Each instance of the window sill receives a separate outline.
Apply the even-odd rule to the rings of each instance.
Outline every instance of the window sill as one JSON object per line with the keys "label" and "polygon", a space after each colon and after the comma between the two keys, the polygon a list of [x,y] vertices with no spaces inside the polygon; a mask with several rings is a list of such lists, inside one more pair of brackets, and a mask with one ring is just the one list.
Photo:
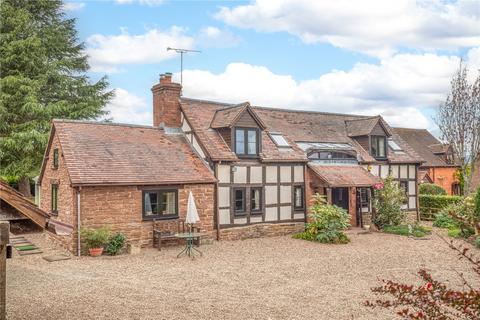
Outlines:
{"label": "window sill", "polygon": [[263,211],[252,211],[251,214],[253,216],[261,216],[263,213]]}
{"label": "window sill", "polygon": [[143,214],[142,219],[142,221],[162,220],[172,220],[179,219],[179,216],[177,215],[160,215],[144,216]]}
{"label": "window sill", "polygon": [[58,211],[52,211],[51,210],[50,215],[54,216],[58,216]]}

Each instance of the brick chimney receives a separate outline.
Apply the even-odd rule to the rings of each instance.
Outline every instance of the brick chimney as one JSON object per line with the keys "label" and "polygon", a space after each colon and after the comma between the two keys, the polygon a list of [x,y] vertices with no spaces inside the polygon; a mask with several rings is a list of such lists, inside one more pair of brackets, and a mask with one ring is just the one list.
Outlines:
{"label": "brick chimney", "polygon": [[156,128],[157,126],[177,128],[181,127],[181,114],[179,101],[181,92],[181,85],[177,83],[172,82],[172,73],[165,73],[160,76],[160,81],[152,87],[153,99],[153,124]]}

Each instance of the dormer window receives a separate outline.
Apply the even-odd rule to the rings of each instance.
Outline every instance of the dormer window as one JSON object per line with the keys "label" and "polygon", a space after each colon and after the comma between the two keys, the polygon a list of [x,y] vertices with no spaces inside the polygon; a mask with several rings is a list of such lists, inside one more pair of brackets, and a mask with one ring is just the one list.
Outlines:
{"label": "dormer window", "polygon": [[273,141],[276,145],[278,147],[287,147],[291,146],[289,144],[282,134],[278,133],[270,133],[270,136]]}
{"label": "dormer window", "polygon": [[235,128],[235,154],[242,156],[257,156],[259,152],[259,143],[258,145],[259,137],[259,130],[255,128]]}
{"label": "dormer window", "polygon": [[384,136],[371,136],[371,155],[375,158],[379,159],[378,158],[382,159],[386,158],[386,137]]}

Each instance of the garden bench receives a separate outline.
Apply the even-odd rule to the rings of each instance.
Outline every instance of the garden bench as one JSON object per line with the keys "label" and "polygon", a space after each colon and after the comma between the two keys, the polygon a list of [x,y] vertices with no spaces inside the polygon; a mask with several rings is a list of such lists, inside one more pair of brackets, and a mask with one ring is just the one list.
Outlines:
{"label": "garden bench", "polygon": [[[180,239],[175,236],[179,233],[184,233],[189,231],[184,219],[164,220],[157,220],[153,219],[153,246],[157,245],[159,250],[161,250],[163,240],[177,240]],[[193,239],[196,246],[200,245],[200,237]],[[200,232],[200,227],[192,227],[192,232]]]}

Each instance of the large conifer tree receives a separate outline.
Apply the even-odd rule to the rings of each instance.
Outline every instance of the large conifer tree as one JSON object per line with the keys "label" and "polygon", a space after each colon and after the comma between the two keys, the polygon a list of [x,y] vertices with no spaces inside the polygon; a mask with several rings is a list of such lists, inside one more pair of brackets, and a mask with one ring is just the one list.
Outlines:
{"label": "large conifer tree", "polygon": [[78,119],[94,119],[105,114],[103,108],[112,96],[112,91],[107,91],[108,83],[105,77],[92,84],[86,74],[89,68],[83,42],[79,42],[75,28],[75,19],[66,19],[60,0],[0,0],[0,12],[0,175],[17,177],[20,182],[20,188],[23,193],[29,193],[28,179],[36,175],[40,167],[50,128],[52,118]]}

